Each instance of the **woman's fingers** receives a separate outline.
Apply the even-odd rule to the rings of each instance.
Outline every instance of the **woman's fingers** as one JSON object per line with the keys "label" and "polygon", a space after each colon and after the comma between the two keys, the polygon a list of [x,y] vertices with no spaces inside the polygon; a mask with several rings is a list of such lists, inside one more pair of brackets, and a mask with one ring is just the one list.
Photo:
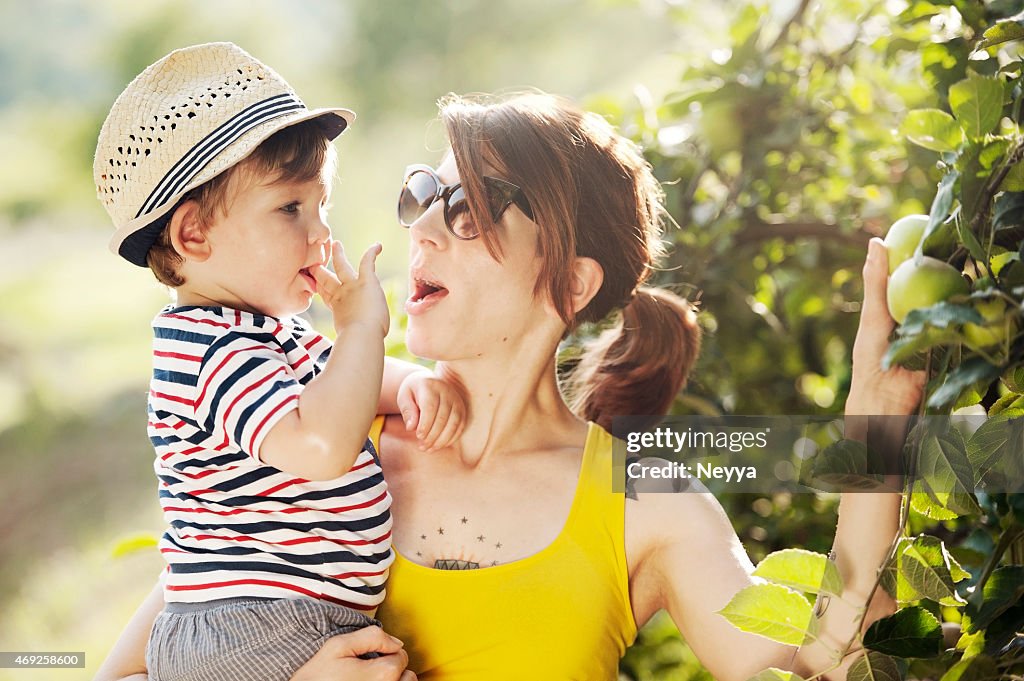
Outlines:
{"label": "woman's fingers", "polygon": [[404,645],[400,640],[385,633],[383,629],[377,626],[368,626],[353,632],[332,637],[325,642],[324,649],[338,657],[354,657],[372,652],[388,655],[398,653]]}
{"label": "woman's fingers", "polygon": [[408,663],[408,654],[403,650],[399,650],[394,653],[368,660],[364,663],[365,669],[361,670],[360,680],[371,681],[403,681],[407,678],[405,674]]}
{"label": "woman's fingers", "polygon": [[[370,626],[350,633],[335,636],[327,640],[318,652],[291,677],[291,681],[406,681],[407,677],[403,675],[408,662],[408,656],[402,647],[401,641],[385,633],[380,627]],[[371,659],[362,659],[357,656],[373,652],[381,656]]]}
{"label": "woman's fingers", "polygon": [[896,324],[888,312],[886,296],[888,269],[886,248],[880,239],[872,238],[869,243],[868,254],[863,268],[864,294],[858,330],[853,349],[854,363],[877,368],[889,345],[889,337]]}

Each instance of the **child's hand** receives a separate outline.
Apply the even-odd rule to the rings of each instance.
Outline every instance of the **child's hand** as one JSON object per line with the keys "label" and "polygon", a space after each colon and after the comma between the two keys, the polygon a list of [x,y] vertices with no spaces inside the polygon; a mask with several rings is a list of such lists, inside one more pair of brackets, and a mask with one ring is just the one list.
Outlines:
{"label": "child's hand", "polygon": [[317,291],[332,313],[336,332],[340,333],[347,327],[354,324],[375,325],[380,328],[382,336],[386,336],[390,325],[390,317],[384,292],[375,272],[375,261],[381,250],[381,244],[373,244],[361,258],[358,275],[345,256],[344,249],[339,241],[332,241],[332,257],[336,274],[321,266],[311,269],[317,285]]}
{"label": "child's hand", "polygon": [[433,451],[450,446],[460,437],[465,424],[466,406],[463,396],[455,386],[426,372],[416,372],[406,377],[399,388],[397,402],[407,429],[415,431],[422,450]]}

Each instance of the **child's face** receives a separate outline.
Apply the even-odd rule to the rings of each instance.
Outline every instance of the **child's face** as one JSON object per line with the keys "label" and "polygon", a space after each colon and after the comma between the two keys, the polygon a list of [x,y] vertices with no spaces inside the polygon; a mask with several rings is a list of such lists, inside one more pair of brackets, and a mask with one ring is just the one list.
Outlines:
{"label": "child's face", "polygon": [[210,282],[218,291],[210,297],[225,305],[247,311],[278,317],[293,315],[304,311],[309,307],[317,286],[308,268],[328,263],[331,232],[326,220],[330,187],[316,179],[302,182],[278,182],[254,180],[242,181],[231,197],[226,212],[219,212],[207,231],[212,256],[204,263]]}

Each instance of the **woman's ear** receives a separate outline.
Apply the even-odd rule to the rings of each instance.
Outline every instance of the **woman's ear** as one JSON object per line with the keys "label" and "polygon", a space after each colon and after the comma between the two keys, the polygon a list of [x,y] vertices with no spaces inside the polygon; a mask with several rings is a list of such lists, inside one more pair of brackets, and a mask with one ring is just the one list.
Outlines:
{"label": "woman's ear", "polygon": [[573,265],[573,269],[570,287],[573,313],[578,313],[590,302],[600,289],[603,283],[603,268],[596,260],[586,257],[575,257]]}
{"label": "woman's ear", "polygon": [[175,209],[168,226],[169,233],[172,245],[176,252],[187,262],[202,262],[208,259],[212,252],[211,245],[200,218],[199,203],[193,200],[187,200]]}

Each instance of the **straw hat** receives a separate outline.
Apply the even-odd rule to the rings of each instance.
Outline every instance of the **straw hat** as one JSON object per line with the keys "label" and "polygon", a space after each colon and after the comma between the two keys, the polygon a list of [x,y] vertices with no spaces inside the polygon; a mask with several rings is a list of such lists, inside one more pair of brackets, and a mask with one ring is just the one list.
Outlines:
{"label": "straw hat", "polygon": [[356,115],[346,108],[308,109],[282,77],[231,42],[198,45],[176,50],[142,71],[116,100],[100,132],[94,163],[94,178],[98,196],[117,228],[109,244],[112,251],[138,266],[146,266],[146,255],[165,225],[170,213],[185,194],[241,161],[269,136],[286,127],[320,117],[331,140],[345,130]]}

